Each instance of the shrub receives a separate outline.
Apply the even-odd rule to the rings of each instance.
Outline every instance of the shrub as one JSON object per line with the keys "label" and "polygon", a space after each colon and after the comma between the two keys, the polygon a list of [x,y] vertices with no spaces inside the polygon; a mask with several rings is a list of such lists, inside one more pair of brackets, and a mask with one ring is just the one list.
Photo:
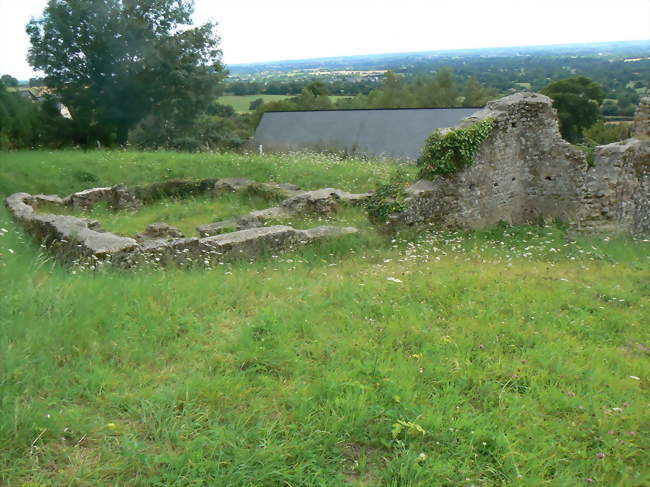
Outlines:
{"label": "shrub", "polygon": [[384,223],[390,215],[402,212],[406,209],[406,196],[407,198],[406,188],[408,181],[407,174],[402,168],[398,168],[394,174],[390,177],[390,182],[377,188],[366,204],[367,215],[372,223]]}
{"label": "shrub", "polygon": [[473,164],[474,157],[481,145],[490,133],[495,124],[494,119],[488,118],[473,124],[471,127],[455,129],[443,134],[439,131],[435,131],[427,138],[421,155],[417,162],[420,168],[419,177],[426,179],[430,179],[440,175],[447,175],[455,172],[465,166]]}
{"label": "shrub", "polygon": [[632,124],[628,122],[618,123],[614,124],[610,123],[606,123],[602,120],[600,120],[591,127],[584,131],[585,138],[592,141],[598,145],[604,145],[623,140],[631,137]]}

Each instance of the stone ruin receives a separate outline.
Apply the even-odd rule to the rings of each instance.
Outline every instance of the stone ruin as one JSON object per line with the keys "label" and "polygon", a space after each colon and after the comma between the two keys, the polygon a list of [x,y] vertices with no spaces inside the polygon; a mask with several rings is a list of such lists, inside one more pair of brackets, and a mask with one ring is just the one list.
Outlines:
{"label": "stone ruin", "polygon": [[406,209],[401,213],[389,216],[389,225],[397,226],[429,222],[447,226],[474,229],[489,227],[503,221],[513,224],[526,224],[549,220],[563,221],[579,231],[641,234],[650,232],[650,97],[643,98],[635,118],[633,138],[595,148],[593,165],[589,166],[585,153],[562,139],[551,98],[535,93],[518,93],[491,102],[483,109],[460,122],[455,128],[466,127],[485,118],[493,118],[496,125],[477,153],[474,164],[448,176],[431,181],[421,180],[407,188]]}
{"label": "stone ruin", "polygon": [[[56,195],[31,195],[27,193],[15,193],[4,201],[14,219],[30,234],[57,255],[71,261],[108,262],[125,267],[133,267],[145,263],[189,265],[208,265],[256,256],[267,251],[287,250],[323,238],[356,233],[358,229],[351,227],[321,226],[305,230],[300,230],[284,225],[263,226],[271,219],[303,214],[330,214],[336,211],[340,202],[356,203],[365,200],[371,194],[353,194],[331,188],[314,191],[302,191],[298,186],[287,184],[265,184],[239,178],[226,178],[195,181],[179,180],[169,181],[131,188],[121,185],[86,190],[61,198]],[[216,197],[226,192],[232,192],[245,190],[285,197],[279,206],[251,213],[238,219],[199,227],[200,237],[184,237],[179,230],[164,223],[153,223],[135,239],[105,231],[98,220],[66,215],[39,212],[39,207],[67,207],[86,210],[101,202],[106,202],[115,210],[137,210],[146,203],[165,196],[186,196],[206,193]]]}
{"label": "stone ruin", "polygon": [[[593,164],[589,165],[584,152],[562,139],[551,98],[535,93],[518,93],[490,102],[486,107],[460,122],[455,128],[466,127],[482,119],[493,118],[495,126],[480,148],[472,165],[450,175],[431,181],[421,180],[407,188],[406,209],[388,217],[389,228],[429,222],[446,226],[474,229],[489,227],[503,221],[517,225],[549,220],[563,221],[578,231],[641,234],[650,233],[650,97],[643,98],[635,117],[633,138],[595,148]],[[332,188],[304,192],[295,185],[257,183],[246,179],[229,178],[194,181],[168,181],[130,188],[123,185],[85,190],[62,198],[55,195],[35,195],[16,193],[4,201],[16,221],[53,251],[71,260],[90,259],[110,262],[129,267],[145,262],[209,265],[213,263],[254,256],[269,250],[288,249],[325,237],[355,233],[356,228],[323,226],[301,231],[285,225],[264,226],[271,220],[307,213],[327,215],[335,212],[339,202],[361,203],[371,194],[353,194]],[[147,203],[165,196],[183,196],[207,193],[216,196],[229,191],[252,190],[285,198],[278,206],[252,212],[241,217],[198,226],[199,237],[186,238],[178,230],[163,223],[152,224],[135,239],[106,232],[97,220],[57,214],[39,212],[39,206],[55,206],[88,209],[102,200],[115,209],[137,210]]]}

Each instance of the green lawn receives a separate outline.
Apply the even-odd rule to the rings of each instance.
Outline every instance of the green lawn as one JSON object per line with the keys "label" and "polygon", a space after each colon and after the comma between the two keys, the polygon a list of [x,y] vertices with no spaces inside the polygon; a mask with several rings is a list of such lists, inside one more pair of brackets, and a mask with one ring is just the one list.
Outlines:
{"label": "green lawn", "polygon": [[[650,242],[625,238],[574,238],[558,226],[501,227],[477,233],[431,229],[388,236],[367,224],[360,209],[347,208],[333,220],[301,219],[292,224],[357,224],[362,233],[259,259],[222,265],[210,270],[148,269],[136,272],[61,267],[12,222],[6,209],[0,211],[0,485],[15,486],[503,486],[648,486],[648,394],[650,298]],[[95,185],[149,182],[166,178],[243,176],[262,181],[292,182],[310,188],[329,186],[363,192],[388,179],[393,165],[312,157],[252,157],[236,155],[112,152],[0,152],[0,197],[16,191],[66,193]],[[247,209],[234,201],[162,201],[177,223],[190,222],[205,206],[231,203],[231,211]],[[140,212],[121,216],[126,224],[145,225]]]}

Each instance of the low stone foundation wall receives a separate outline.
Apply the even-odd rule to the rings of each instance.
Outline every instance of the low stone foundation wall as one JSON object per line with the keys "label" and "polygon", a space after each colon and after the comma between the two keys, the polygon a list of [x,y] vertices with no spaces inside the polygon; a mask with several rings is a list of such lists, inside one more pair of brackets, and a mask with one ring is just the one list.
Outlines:
{"label": "low stone foundation wall", "polygon": [[[250,258],[268,251],[288,250],[318,239],[356,233],[357,229],[350,227],[321,226],[302,231],[285,225],[264,226],[265,220],[261,218],[249,223],[246,228],[218,235],[202,232],[201,237],[185,238],[175,229],[164,224],[153,224],[136,239],[117,235],[104,230],[97,220],[66,215],[39,212],[39,206],[45,205],[49,207],[64,206],[87,209],[101,201],[107,201],[115,209],[137,210],[144,204],[138,196],[150,200],[163,196],[209,192],[214,195],[249,188],[262,183],[240,179],[164,182],[131,190],[122,185],[81,191],[64,198],[54,195],[31,195],[27,193],[15,193],[4,201],[14,219],[30,234],[59,257],[69,261],[89,260],[128,267],[150,263],[188,265],[209,265],[244,258]],[[306,192],[293,185],[265,185],[253,187],[257,191],[279,191],[281,195],[289,196],[281,205],[284,215],[298,214],[304,210],[304,206],[294,206],[292,202],[297,198],[312,210],[336,208],[336,199],[354,201],[369,196],[351,194],[334,189]]]}

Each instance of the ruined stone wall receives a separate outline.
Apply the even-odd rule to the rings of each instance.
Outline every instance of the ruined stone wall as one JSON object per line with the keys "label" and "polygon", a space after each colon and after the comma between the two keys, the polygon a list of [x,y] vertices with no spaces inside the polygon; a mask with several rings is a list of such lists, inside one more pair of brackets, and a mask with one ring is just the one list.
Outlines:
{"label": "ruined stone wall", "polygon": [[633,129],[633,137],[641,139],[650,137],[650,96],[641,98],[638,108],[635,113]]}
{"label": "ruined stone wall", "polygon": [[489,137],[482,145],[473,165],[448,177],[438,179],[430,184],[426,190],[423,183],[411,193],[420,195],[407,212],[409,222],[428,220],[466,228],[481,228],[505,221],[514,224],[531,223],[541,217],[568,220],[580,204],[580,180],[586,164],[584,155],[561,138],[551,100],[543,95],[531,93],[519,93],[490,103],[482,110],[460,123],[459,127],[468,126],[477,121],[492,117],[496,123]]}
{"label": "ruined stone wall", "polygon": [[[391,217],[396,224],[426,222],[473,229],[492,226],[500,221],[516,224],[537,223],[540,219],[563,221],[581,230],[637,233],[650,231],[649,201],[650,141],[637,138],[596,148],[594,167],[588,167],[585,154],[561,138],[556,113],[550,98],[537,93],[518,93],[491,102],[482,110],[461,122],[457,127],[465,127],[485,118],[495,119],[495,127],[482,145],[472,165],[452,175],[431,181],[420,181],[408,189],[407,208],[404,213]],[[650,133],[647,117],[637,116],[636,134]],[[647,104],[639,109],[643,113],[650,112]]]}
{"label": "ruined stone wall", "polygon": [[620,232],[637,233],[650,233],[650,140],[632,139],[597,147],[593,166],[585,174],[584,181],[583,202],[578,215],[577,227],[584,231],[614,233]]}
{"label": "ruined stone wall", "polygon": [[[290,184],[260,183],[241,178],[167,181],[128,189],[125,185],[89,189],[72,194],[64,198],[54,195],[31,195],[27,193],[16,193],[6,198],[5,204],[18,224],[59,258],[72,263],[90,263],[93,267],[105,263],[133,268],[145,264],[161,265],[206,266],[227,261],[253,257],[268,251],[289,250],[319,239],[356,233],[357,229],[350,227],[319,226],[305,230],[296,229],[285,225],[264,226],[268,220],[307,213],[321,214],[336,211],[339,202],[359,203],[368,198],[369,194],[353,194],[333,188],[305,192]],[[216,197],[225,192],[234,192],[240,190],[249,190],[261,194],[286,197],[280,206],[258,211],[227,222],[205,225],[198,228],[201,237],[184,237],[180,231],[163,223],[154,223],[134,238],[114,234],[103,229],[98,220],[54,213],[42,213],[41,209],[54,209],[65,206],[88,210],[101,201],[108,202],[114,210],[137,210],[143,206],[143,202],[166,196],[183,196],[207,193]]]}

